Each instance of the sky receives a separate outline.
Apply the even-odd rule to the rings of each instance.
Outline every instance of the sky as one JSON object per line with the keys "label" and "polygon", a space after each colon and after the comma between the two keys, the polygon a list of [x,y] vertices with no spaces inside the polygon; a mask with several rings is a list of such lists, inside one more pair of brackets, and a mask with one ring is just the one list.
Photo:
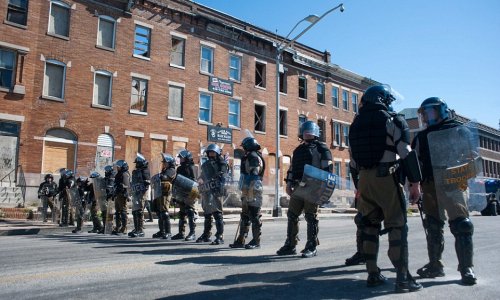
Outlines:
{"label": "sky", "polygon": [[[445,100],[449,107],[464,116],[499,130],[500,114],[500,0],[347,0],[343,1],[331,0],[196,0],[195,2],[217,10],[284,37],[301,20],[310,14],[321,15],[342,2],[345,8],[343,13],[338,9],[327,15],[297,41],[320,51],[328,50],[332,55],[332,63],[355,73],[389,85],[405,98],[394,105],[396,112],[406,108],[417,108],[427,97],[438,96]],[[310,24],[302,21],[289,37],[294,37]]]}

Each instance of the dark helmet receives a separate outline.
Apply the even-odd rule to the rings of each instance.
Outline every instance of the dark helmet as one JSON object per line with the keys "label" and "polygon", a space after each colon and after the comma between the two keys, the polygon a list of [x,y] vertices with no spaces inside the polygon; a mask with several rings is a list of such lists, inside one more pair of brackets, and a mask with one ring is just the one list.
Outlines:
{"label": "dark helmet", "polygon": [[395,96],[392,93],[390,88],[386,85],[379,85],[377,86],[373,86],[367,89],[364,93],[361,99],[362,104],[371,103],[377,104],[377,103],[385,105],[389,109],[392,102],[396,100]]}
{"label": "dark helmet", "polygon": [[318,125],[315,122],[311,121],[305,121],[301,126],[299,132],[299,138],[301,138],[302,139],[304,134],[308,134],[314,136],[315,138],[319,138],[320,134],[320,129]]}
{"label": "dark helmet", "polygon": [[105,174],[105,176],[110,176],[112,175],[114,170],[113,168],[114,167],[110,165],[106,165],[104,168]]}
{"label": "dark helmet", "polygon": [[63,176],[65,172],[67,169],[68,168],[60,168],[58,171],[61,176]]}
{"label": "dark helmet", "polygon": [[90,178],[96,178],[100,177],[100,174],[97,172],[95,171],[90,174]]}
{"label": "dark helmet", "polygon": [[175,166],[176,162],[174,157],[172,155],[165,153],[161,153],[162,157],[162,161],[171,165]]}
{"label": "dark helmet", "polygon": [[50,174],[46,174],[44,177],[44,179],[46,182],[48,178],[49,180],[49,178],[53,180],[54,180],[54,179],[53,175],[49,173]]}
{"label": "dark helmet", "polygon": [[137,154],[136,158],[134,162],[136,164],[136,168],[147,168],[148,164],[148,162],[144,156],[142,154],[138,153]]}
{"label": "dark helmet", "polygon": [[[439,118],[444,120],[449,117],[449,110],[447,105],[445,101],[438,97],[431,97],[424,100],[421,104],[417,112],[422,115],[426,114],[428,125],[434,125]],[[429,115],[429,109],[439,114],[440,115]]]}
{"label": "dark helmet", "polygon": [[256,151],[261,149],[261,147],[260,145],[255,138],[251,137],[247,137],[245,138],[244,138],[241,144],[244,150],[249,151]]}
{"label": "dark helmet", "polygon": [[221,154],[221,150],[219,146],[215,144],[209,144],[205,151],[205,152],[208,156],[208,152],[211,151],[215,152],[219,157]]}
{"label": "dark helmet", "polygon": [[78,183],[84,183],[88,182],[88,177],[84,176],[79,176],[76,181]]}
{"label": "dark helmet", "polygon": [[64,177],[67,178],[71,178],[74,174],[74,172],[72,170],[68,169],[66,169],[63,174]]}
{"label": "dark helmet", "polygon": [[183,150],[181,150],[178,155],[179,158],[183,158],[187,160],[188,161],[193,161],[192,153],[189,151],[185,149]]}
{"label": "dark helmet", "polygon": [[116,161],[115,165],[116,165],[119,171],[128,171],[129,167],[127,162],[124,160],[119,160],[117,161]]}

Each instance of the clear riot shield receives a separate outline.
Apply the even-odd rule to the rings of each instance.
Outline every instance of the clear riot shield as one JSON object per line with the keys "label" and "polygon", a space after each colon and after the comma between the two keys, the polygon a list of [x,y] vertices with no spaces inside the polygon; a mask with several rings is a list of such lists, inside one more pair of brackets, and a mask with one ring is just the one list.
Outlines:
{"label": "clear riot shield", "polygon": [[115,210],[115,204],[114,197],[111,197],[107,199],[106,219],[105,228],[104,234],[111,234],[113,229],[113,225]]}
{"label": "clear riot shield", "polygon": [[59,206],[59,198],[57,195],[52,197],[53,201],[53,209],[51,210],[52,222],[55,224],[57,224],[59,221],[60,212],[58,208]]}
{"label": "clear riot shield", "polygon": [[174,198],[178,201],[183,201],[186,205],[191,206],[195,204],[197,199],[200,195],[198,188],[198,184],[194,181],[182,175],[177,174],[173,185],[173,189],[172,193]]}
{"label": "clear riot shield", "polygon": [[142,200],[144,195],[147,190],[146,186],[142,180],[142,177],[139,170],[135,170],[132,172],[131,187],[132,208],[132,212],[137,210],[142,209]]}
{"label": "clear riot shield", "polygon": [[151,200],[153,200],[162,197],[162,188],[161,183],[160,174],[155,174],[157,175],[152,176],[151,181]]}
{"label": "clear riot shield", "polygon": [[217,211],[222,211],[222,201],[221,197],[217,197],[213,195],[215,194],[209,193],[205,193],[203,194],[202,195],[202,202],[201,200],[202,207],[204,214],[211,214]]}
{"label": "clear riot shield", "polygon": [[[446,212],[449,218],[454,218],[462,216],[467,216],[469,208],[475,208],[476,204],[474,199],[478,198],[473,194],[484,194],[484,189],[475,186],[476,177],[482,173],[482,162],[479,156],[478,147],[478,140],[477,129],[470,123],[459,126],[442,130],[430,132],[428,135],[428,141],[439,211],[441,220],[447,220]],[[471,199],[472,200],[470,207],[468,203]],[[474,189],[467,189],[470,185]]]}
{"label": "clear riot shield", "polygon": [[336,185],[336,175],[317,168],[310,165],[306,164],[304,168],[303,178],[293,193],[293,197],[298,197],[304,200],[312,203],[318,205],[323,205],[329,203],[331,195],[332,195]]}
{"label": "clear riot shield", "polygon": [[239,179],[238,185],[241,191],[241,196],[245,198],[249,206],[258,207],[262,207],[263,195],[263,186],[262,181],[258,175],[241,174]]}
{"label": "clear riot shield", "polygon": [[95,177],[97,178],[91,178],[95,200],[96,201],[97,201],[98,206],[101,211],[106,210],[106,185],[105,178],[99,177]]}
{"label": "clear riot shield", "polygon": [[74,185],[70,188],[66,188],[66,194],[68,198],[70,206],[72,206],[76,209],[78,210],[84,207],[82,205],[82,200],[79,193],[78,189],[76,185]]}

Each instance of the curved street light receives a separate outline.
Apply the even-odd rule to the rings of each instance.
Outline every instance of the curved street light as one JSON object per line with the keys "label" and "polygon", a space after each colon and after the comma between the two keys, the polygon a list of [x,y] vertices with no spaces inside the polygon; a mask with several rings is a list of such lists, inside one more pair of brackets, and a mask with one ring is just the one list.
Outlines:
{"label": "curved street light", "polygon": [[[320,16],[310,15],[299,21],[292,29],[281,43],[276,46],[276,144],[275,177],[275,195],[273,213],[273,217],[278,217],[282,215],[282,212],[280,204],[280,187],[279,183],[280,175],[281,174],[279,161],[280,157],[280,91],[279,93],[280,87],[279,79],[281,60],[282,54],[290,45],[304,34],[324,17],[339,8],[342,13],[344,10],[343,2],[338,5],[327,11]],[[298,25],[304,21],[311,23],[311,24],[292,39],[286,42],[291,33],[295,30]]]}

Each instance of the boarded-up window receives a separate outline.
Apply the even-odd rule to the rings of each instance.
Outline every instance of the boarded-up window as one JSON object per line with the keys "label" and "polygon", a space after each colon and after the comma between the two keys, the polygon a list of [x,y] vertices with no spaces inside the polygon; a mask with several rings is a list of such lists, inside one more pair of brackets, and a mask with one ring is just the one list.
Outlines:
{"label": "boarded-up window", "polygon": [[141,149],[141,138],[132,136],[126,136],[126,150],[125,159],[128,164],[130,169],[133,169],[134,163],[137,153],[140,153]]}
{"label": "boarded-up window", "polygon": [[166,141],[164,140],[158,140],[155,139],[151,140],[151,150],[150,169],[151,175],[153,175],[159,173],[161,169],[161,165],[162,159],[161,154],[162,152],[166,152]]}
{"label": "boarded-up window", "polygon": [[44,141],[42,168],[42,173],[54,173],[63,168],[74,170],[75,166],[77,144],[76,137],[73,133],[61,128],[55,128],[47,131]]}

